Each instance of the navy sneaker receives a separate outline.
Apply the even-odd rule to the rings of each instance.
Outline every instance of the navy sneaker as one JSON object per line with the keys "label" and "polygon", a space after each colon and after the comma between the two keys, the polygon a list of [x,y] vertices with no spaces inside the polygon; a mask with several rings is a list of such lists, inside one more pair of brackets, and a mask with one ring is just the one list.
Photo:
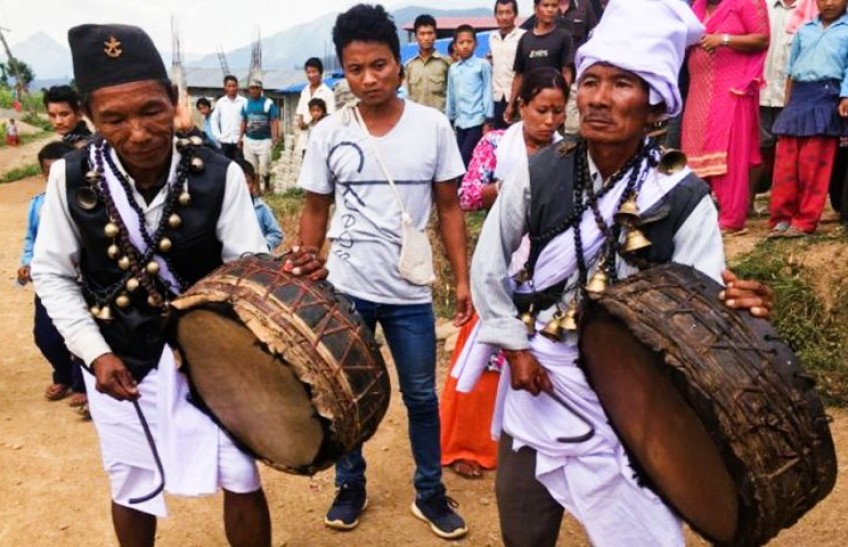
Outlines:
{"label": "navy sneaker", "polygon": [[348,484],[346,483],[337,488],[336,496],[324,519],[325,524],[329,527],[338,530],[351,530],[359,524],[359,516],[367,507],[368,503],[364,484]]}
{"label": "navy sneaker", "polygon": [[453,510],[459,506],[456,501],[446,495],[443,490],[425,498],[416,499],[411,506],[412,513],[421,520],[428,523],[432,531],[438,536],[445,539],[455,539],[463,536],[468,532],[464,520]]}

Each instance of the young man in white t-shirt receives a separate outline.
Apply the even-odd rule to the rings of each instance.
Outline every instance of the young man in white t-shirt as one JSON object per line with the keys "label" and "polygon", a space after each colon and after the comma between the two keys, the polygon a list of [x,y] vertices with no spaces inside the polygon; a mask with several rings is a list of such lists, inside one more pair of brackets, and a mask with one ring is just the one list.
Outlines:
{"label": "young man in white t-shirt", "polygon": [[[359,5],[338,17],[332,36],[353,94],[360,99],[359,112],[371,138],[360,128],[349,107],[327,118],[314,128],[298,183],[307,193],[300,225],[301,244],[321,248],[326,234],[332,242],[327,263],[330,281],[350,298],[372,330],[379,321],[394,359],[405,404],[408,409],[410,440],[416,465],[414,482],[417,492],[411,511],[442,538],[457,538],[468,532],[463,520],[453,509],[441,479],[438,398],[436,394],[435,328],[430,286],[413,284],[401,277],[398,266],[401,242],[401,208],[376,157],[378,153],[396,186],[404,206],[419,230],[425,230],[434,203],[439,216],[441,236],[456,278],[456,325],[469,321],[472,311],[469,292],[464,219],[457,200],[456,181],[465,171],[449,122],[441,112],[396,97],[401,81],[399,42],[394,24],[381,6]],[[365,463],[359,448],[339,460],[336,469],[337,494],[324,522],[334,529],[348,530],[354,528],[367,504],[365,489]],[[330,206],[335,203],[335,212],[327,234]]]}

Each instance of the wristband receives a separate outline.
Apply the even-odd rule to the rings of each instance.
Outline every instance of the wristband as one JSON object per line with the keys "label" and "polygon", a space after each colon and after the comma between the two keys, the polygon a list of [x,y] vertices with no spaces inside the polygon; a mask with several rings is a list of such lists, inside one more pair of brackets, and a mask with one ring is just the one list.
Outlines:
{"label": "wristband", "polygon": [[731,38],[732,37],[728,34],[723,34],[721,37],[721,42],[724,47],[729,46]]}

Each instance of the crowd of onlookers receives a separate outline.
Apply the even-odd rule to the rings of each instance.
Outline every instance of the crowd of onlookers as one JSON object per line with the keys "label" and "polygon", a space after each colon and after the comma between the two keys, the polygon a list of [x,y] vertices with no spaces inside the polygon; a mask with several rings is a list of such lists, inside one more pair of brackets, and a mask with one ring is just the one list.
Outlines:
{"label": "crowd of onlookers", "polygon": [[[848,194],[845,190],[848,148],[839,146],[848,113],[846,69],[848,62],[848,21],[845,16],[845,2],[834,0],[680,0],[689,4],[707,30],[703,40],[689,51],[680,81],[686,98],[685,113],[660,129],[666,146],[683,150],[693,171],[708,182],[719,205],[721,230],[728,235],[746,234],[746,220],[752,216],[769,216],[769,237],[797,237],[813,233],[826,206],[828,195],[843,224],[848,224]],[[436,18],[423,13],[414,20],[413,31],[419,51],[405,63],[402,96],[445,113],[452,125],[469,176],[474,178],[474,150],[490,130],[503,130],[522,118],[518,96],[523,80],[540,67],[558,70],[567,84],[566,117],[560,132],[568,137],[578,135],[579,117],[575,102],[574,55],[599,21],[606,3],[602,0],[534,0],[533,13],[522,21],[516,0],[496,0],[493,13],[498,27],[488,35],[489,52],[485,59],[475,55],[479,38],[473,26],[457,26],[446,56],[435,47],[439,30]],[[301,155],[305,149],[310,127],[353,99],[343,78],[332,90],[322,82],[323,68],[320,59],[312,58],[304,65],[308,82],[298,102],[296,123],[303,130],[296,148]],[[771,190],[768,208],[755,206],[755,196]]]}

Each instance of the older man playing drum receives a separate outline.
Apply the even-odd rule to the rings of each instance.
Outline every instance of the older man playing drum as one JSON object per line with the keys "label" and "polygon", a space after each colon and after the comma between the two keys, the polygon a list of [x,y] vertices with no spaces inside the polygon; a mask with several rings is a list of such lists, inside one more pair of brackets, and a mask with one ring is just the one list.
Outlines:
{"label": "older man playing drum", "polygon": [[[223,489],[225,531],[231,545],[270,546],[271,530],[268,508],[253,458],[240,450],[208,416],[189,403],[187,375],[178,369],[164,328],[170,300],[223,263],[249,253],[266,253],[267,247],[255,217],[240,167],[199,145],[199,139],[176,139],[177,98],[159,54],[143,29],[124,25],[81,25],[68,31],[76,81],[83,96],[83,108],[98,130],[98,138],[88,146],[56,162],[51,170],[40,235],[32,264],[32,276],[39,296],[71,350],[85,362],[90,409],[100,440],[103,461],[111,484],[113,524],[121,546],[153,545],[156,533],[156,517],[167,514],[161,490],[183,495],[204,495]],[[320,266],[312,257],[297,256],[297,265],[306,273]]]}
{"label": "older man playing drum", "polygon": [[[686,5],[678,0],[612,0],[598,28],[577,54],[577,104],[580,111],[580,137],[576,144],[556,144],[533,157],[529,169],[508,177],[482,231],[472,265],[472,295],[482,321],[474,339],[455,369],[460,389],[469,389],[485,366],[484,343],[504,349],[509,365],[503,376],[492,429],[500,433],[499,466],[496,487],[503,539],[507,545],[555,546],[564,509],[581,521],[594,545],[683,545],[682,526],[677,516],[652,491],[637,484],[629,459],[578,364],[576,311],[584,295],[606,279],[622,278],[649,264],[673,262],[691,265],[728,286],[722,295],[729,307],[749,308],[754,315],[767,316],[771,307],[770,291],[755,281],[738,281],[724,269],[724,255],[716,212],[706,185],[683,166],[668,166],[655,142],[645,136],[649,127],[664,117],[678,115],[682,105],[676,79],[686,46],[694,43],[704,30]],[[532,242],[530,256],[524,270],[512,279],[507,273],[514,250],[528,231]],[[627,223],[628,215],[641,216],[642,224]],[[595,435],[583,435],[592,426]]]}

